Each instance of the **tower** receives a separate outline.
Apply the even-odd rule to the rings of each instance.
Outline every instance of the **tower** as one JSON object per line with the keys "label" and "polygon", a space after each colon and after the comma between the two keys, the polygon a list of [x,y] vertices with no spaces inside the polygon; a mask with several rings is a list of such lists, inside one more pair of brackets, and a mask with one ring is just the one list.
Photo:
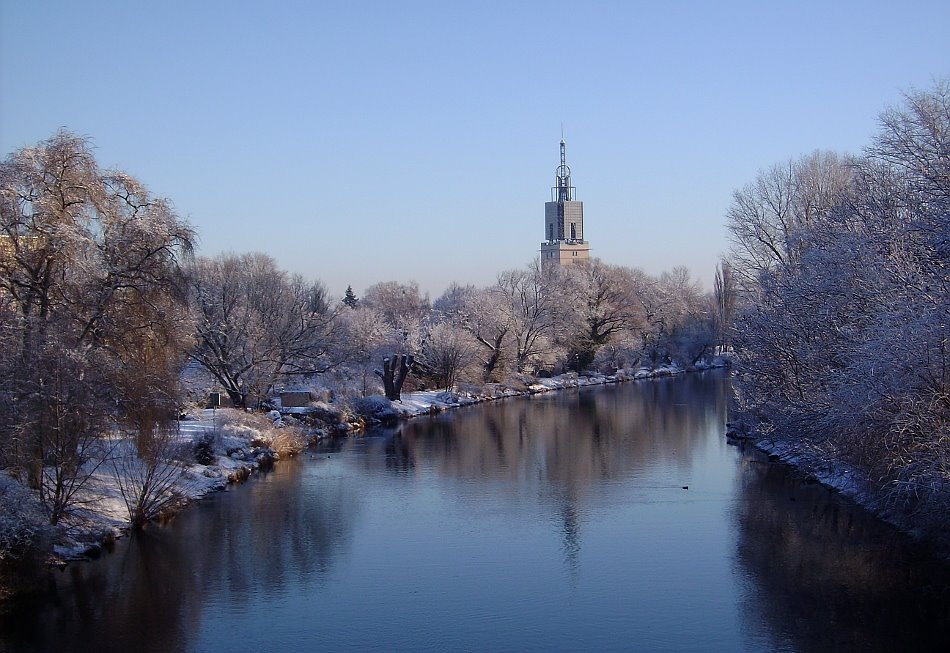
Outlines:
{"label": "tower", "polygon": [[571,185],[571,171],[566,162],[566,146],[563,137],[560,142],[560,164],[556,170],[555,186],[552,187],[551,200],[545,203],[545,239],[541,244],[541,263],[567,265],[580,260],[589,260],[590,246],[584,238],[583,202],[575,200],[575,187]]}

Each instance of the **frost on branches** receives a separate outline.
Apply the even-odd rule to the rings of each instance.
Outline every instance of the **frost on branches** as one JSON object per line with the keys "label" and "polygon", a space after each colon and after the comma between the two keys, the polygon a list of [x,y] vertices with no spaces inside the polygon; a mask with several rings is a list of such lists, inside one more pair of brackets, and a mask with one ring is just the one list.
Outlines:
{"label": "frost on branches", "polygon": [[728,217],[733,239],[733,267],[744,289],[735,338],[743,379],[738,387],[745,414],[757,420],[757,428],[814,460],[836,460],[859,470],[885,512],[912,525],[940,529],[950,509],[950,310],[950,80],[942,80],[928,91],[908,94],[902,107],[889,110],[881,116],[881,130],[861,157],[848,158],[821,152],[764,171],[754,183],[736,192]]}
{"label": "frost on branches", "polygon": [[61,131],[48,141],[15,152],[0,164],[0,398],[0,467],[36,492],[51,524],[57,524],[74,506],[79,492],[96,467],[94,460],[100,437],[118,423],[145,433],[174,410],[181,351],[188,335],[182,262],[191,253],[193,233],[166,201],[152,196],[136,179],[122,172],[99,169],[86,139]]}

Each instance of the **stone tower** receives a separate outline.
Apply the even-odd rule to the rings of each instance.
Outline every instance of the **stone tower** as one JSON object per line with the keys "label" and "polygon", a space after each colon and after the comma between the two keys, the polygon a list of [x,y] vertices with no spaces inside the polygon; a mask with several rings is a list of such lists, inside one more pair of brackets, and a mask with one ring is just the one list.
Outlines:
{"label": "stone tower", "polygon": [[588,260],[590,255],[590,247],[584,236],[583,202],[575,200],[575,188],[571,184],[571,171],[566,162],[566,150],[564,138],[560,142],[560,164],[556,170],[556,182],[552,190],[551,201],[545,202],[545,239],[541,244],[541,265],[552,264],[566,265],[581,260]]}

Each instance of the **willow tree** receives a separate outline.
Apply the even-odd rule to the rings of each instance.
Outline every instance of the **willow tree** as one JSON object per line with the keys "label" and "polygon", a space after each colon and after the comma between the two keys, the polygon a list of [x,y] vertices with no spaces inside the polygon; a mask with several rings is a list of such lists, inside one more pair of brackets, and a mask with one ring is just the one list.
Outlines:
{"label": "willow tree", "polygon": [[193,232],[165,200],[152,196],[142,183],[124,172],[99,168],[88,140],[62,130],[47,141],[14,152],[0,164],[0,335],[4,345],[0,358],[0,370],[6,401],[0,402],[0,463],[36,486],[53,522],[58,521],[72,504],[91,467],[86,463],[102,430],[125,423],[146,434],[174,401],[186,312],[182,263],[191,253]]}

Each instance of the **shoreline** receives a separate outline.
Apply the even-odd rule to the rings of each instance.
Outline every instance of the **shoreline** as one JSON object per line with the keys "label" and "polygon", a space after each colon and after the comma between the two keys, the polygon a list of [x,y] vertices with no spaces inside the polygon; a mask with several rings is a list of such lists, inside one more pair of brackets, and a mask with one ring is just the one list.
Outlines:
{"label": "shoreline", "polygon": [[477,393],[464,390],[444,391],[429,390],[403,393],[403,399],[391,402],[395,419],[407,419],[436,414],[446,410],[502,399],[520,397],[528,397],[548,392],[585,387],[608,385],[676,376],[685,373],[703,372],[718,369],[725,369],[727,365],[712,365],[688,370],[671,366],[662,366],[656,369],[620,370],[615,374],[611,375],[596,373],[569,373],[547,378],[530,378],[525,381],[525,390],[520,390],[504,384],[486,384],[483,388],[493,386],[492,394]]}
{"label": "shoreline", "polygon": [[[724,369],[728,365],[718,364],[688,370],[671,366],[662,366],[656,369],[620,370],[614,375],[568,373],[554,377],[539,379],[524,377],[524,390],[504,384],[485,384],[479,393],[470,388],[448,391],[427,390],[403,393],[403,399],[391,402],[380,396],[373,397],[390,405],[384,419],[361,419],[359,423],[341,421],[336,428],[314,429],[297,450],[279,455],[272,449],[255,445],[260,432],[240,424],[229,432],[226,426],[243,413],[234,409],[202,410],[200,414],[177,422],[181,447],[192,447],[204,434],[212,434],[216,440],[214,461],[206,465],[192,461],[182,465],[182,473],[175,485],[176,499],[161,516],[146,523],[143,528],[168,522],[192,504],[208,496],[249,480],[262,470],[298,454],[321,440],[336,437],[360,437],[366,430],[389,421],[400,421],[440,414],[444,411],[507,398],[524,398],[549,392],[665,378],[687,373]],[[128,536],[134,528],[108,465],[101,464],[84,491],[84,502],[96,507],[78,507],[69,519],[65,520],[48,556],[38,571],[38,576],[67,568],[71,564],[88,562],[110,552],[118,540]],[[24,591],[14,590],[0,601],[15,599],[18,595],[29,593],[29,586]],[[285,417],[295,418],[299,411],[289,410],[273,423],[276,427]]]}
{"label": "shoreline", "polygon": [[[615,375],[568,373],[543,379],[527,378],[523,391],[503,384],[485,384],[492,387],[492,394],[458,390],[448,391],[427,390],[403,393],[403,399],[391,402],[380,396],[374,396],[389,403],[392,410],[389,419],[399,421],[434,415],[457,408],[508,398],[523,398],[549,392],[670,377],[688,373],[725,369],[725,364],[687,370],[671,366],[662,366],[656,369],[620,370]],[[280,460],[295,456],[321,440],[338,437],[359,437],[367,430],[385,422],[380,420],[361,424],[342,422],[348,429],[317,429],[297,451],[279,457],[273,451],[252,446],[253,433],[243,439],[230,435],[223,435],[219,453],[212,464],[206,465],[192,462],[183,466],[182,482],[178,488],[181,499],[162,517],[150,522],[166,523],[192,503],[250,479],[264,467],[279,464]],[[88,533],[77,532],[70,545],[55,545],[49,565],[55,568],[96,558],[117,540],[128,535],[133,528],[124,505],[117,505],[117,497],[106,472],[98,475],[90,490],[90,494],[100,493],[97,510],[81,508],[76,511],[85,528],[98,528],[99,536],[90,538]],[[225,420],[232,409],[219,409],[220,418],[211,409],[204,409],[200,419],[181,420],[178,426],[186,444],[201,434],[217,432],[217,419]],[[281,414],[281,418],[294,416],[299,413],[291,410]]]}
{"label": "shoreline", "polygon": [[727,424],[726,439],[728,444],[742,448],[748,446],[768,457],[770,463],[785,465],[791,468],[804,479],[815,482],[864,510],[875,518],[904,534],[916,544],[928,549],[946,562],[950,563],[950,533],[936,528],[936,524],[915,522],[910,515],[903,514],[885,505],[882,496],[869,484],[861,470],[842,461],[819,456],[818,452],[808,451],[791,443],[764,437],[756,433],[738,433]]}

